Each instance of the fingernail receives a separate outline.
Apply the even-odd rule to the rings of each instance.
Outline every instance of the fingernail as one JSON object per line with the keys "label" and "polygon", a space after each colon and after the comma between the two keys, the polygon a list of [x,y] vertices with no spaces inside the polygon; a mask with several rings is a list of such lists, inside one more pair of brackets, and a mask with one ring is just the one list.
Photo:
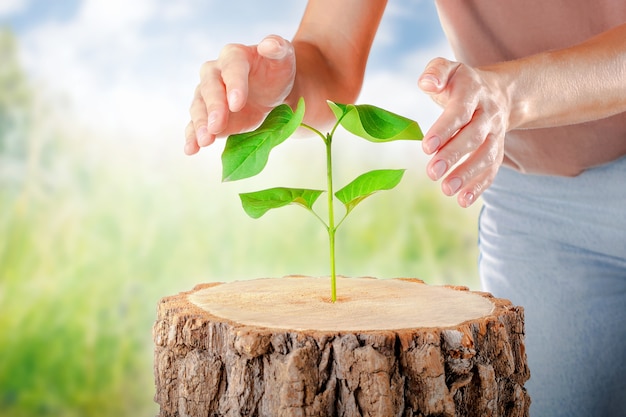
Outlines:
{"label": "fingernail", "polygon": [[210,144],[210,135],[206,127],[203,126],[196,130],[196,136],[198,145],[202,146],[206,146]]}
{"label": "fingernail", "polygon": [[449,181],[448,180],[447,187],[449,192],[446,194],[450,195],[454,195],[460,188],[462,184],[462,182],[460,178],[454,178]]}
{"label": "fingernail", "polygon": [[420,80],[420,84],[425,84],[423,83],[431,84],[436,88],[440,88],[440,83],[439,79],[434,76],[430,74],[426,74],[422,76]]}
{"label": "fingernail", "polygon": [[468,192],[464,194],[465,207],[469,207],[472,203],[473,204],[475,197],[473,193],[469,192]]}
{"label": "fingernail", "polygon": [[191,142],[186,142],[184,148],[184,153],[187,155],[192,155],[196,153],[197,151],[197,144],[195,144]]}
{"label": "fingernail", "polygon": [[442,177],[445,172],[447,168],[446,164],[443,160],[439,160],[432,166],[431,171],[432,176],[433,180],[437,180]]}
{"label": "fingernail", "polygon": [[439,137],[435,136],[428,138],[427,140],[424,144],[424,148],[426,152],[426,153],[430,154],[436,151],[439,147],[441,143]]}
{"label": "fingernail", "polygon": [[239,110],[241,99],[241,95],[239,91],[237,90],[233,90],[228,93],[228,98],[229,108],[231,111],[235,111]]}
{"label": "fingernail", "polygon": [[213,126],[216,122],[218,118],[218,114],[216,111],[212,111],[208,116],[207,122],[208,126]]}
{"label": "fingernail", "polygon": [[268,58],[279,59],[283,58],[285,54],[285,51],[281,44],[275,39],[271,38],[267,38],[263,41],[269,49],[267,54]]}

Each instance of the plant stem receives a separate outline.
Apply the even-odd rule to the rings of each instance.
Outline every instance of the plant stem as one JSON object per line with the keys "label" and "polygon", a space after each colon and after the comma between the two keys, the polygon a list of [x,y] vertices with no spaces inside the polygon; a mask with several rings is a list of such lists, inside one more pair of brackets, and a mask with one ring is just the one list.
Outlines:
{"label": "plant stem", "polygon": [[[318,130],[302,122],[301,126],[312,131],[322,138],[326,146],[327,183],[328,207],[328,224],[325,224],[323,220],[313,211],[314,215],[325,225],[329,236],[330,262],[331,288],[331,301],[336,303],[336,268],[335,245],[335,236],[338,225],[335,227],[334,208],[333,176],[332,159],[332,143],[333,135],[341,120],[341,117],[335,124],[330,132],[325,135]],[[338,223],[341,224],[346,216]]]}
{"label": "plant stem", "polygon": [[328,230],[330,253],[331,290],[331,300],[334,304],[336,300],[336,284],[335,239],[335,235],[336,229],[334,219],[334,205],[333,182],[332,157],[332,134],[327,134],[325,139],[326,149],[327,176],[328,198]]}

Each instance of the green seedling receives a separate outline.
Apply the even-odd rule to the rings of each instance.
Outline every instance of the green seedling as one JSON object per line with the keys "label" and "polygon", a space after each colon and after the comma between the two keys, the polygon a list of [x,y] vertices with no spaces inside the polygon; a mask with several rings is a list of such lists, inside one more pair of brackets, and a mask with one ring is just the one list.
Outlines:
{"label": "green seedling", "polygon": [[[374,170],[361,175],[334,193],[333,180],[332,142],[335,132],[339,125],[352,134],[372,142],[382,143],[398,140],[421,140],[423,135],[419,125],[414,121],[374,106],[364,105],[341,104],[327,101],[337,120],[329,133],[324,134],[315,128],[303,123],[305,108],[304,101],[301,97],[294,112],[287,104],[279,105],[270,112],[260,126],[253,131],[231,135],[227,139],[222,156],[223,171],[222,181],[242,180],[259,174],[266,166],[271,150],[286,140],[300,127],[310,130],[322,139],[326,147],[327,190],[321,190],[281,187],[240,194],[241,201],[246,214],[255,219],[264,215],[269,210],[289,205],[298,205],[310,212],[323,224],[328,233],[330,254],[331,301],[336,302],[336,273],[335,240],[337,229],[360,202],[378,191],[391,189],[398,185],[404,173],[405,169],[388,169]],[[323,219],[313,208],[314,204],[324,192],[327,192],[327,220]],[[335,219],[335,198],[344,205],[344,216],[336,223]]]}

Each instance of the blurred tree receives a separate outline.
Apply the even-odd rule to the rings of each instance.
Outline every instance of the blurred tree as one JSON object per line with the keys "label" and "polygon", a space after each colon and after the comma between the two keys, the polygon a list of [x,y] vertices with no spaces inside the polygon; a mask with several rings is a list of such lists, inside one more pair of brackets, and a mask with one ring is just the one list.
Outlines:
{"label": "blurred tree", "polygon": [[32,197],[44,189],[50,190],[55,183],[57,172],[67,161],[58,157],[66,141],[67,129],[60,121],[60,115],[64,108],[64,102],[61,97],[50,95],[45,88],[34,84],[20,62],[18,40],[10,30],[0,28],[0,183],[4,188],[21,194],[20,204],[27,204]]}
{"label": "blurred tree", "polygon": [[21,66],[18,57],[18,51],[16,39],[8,29],[0,29],[0,160],[11,159],[26,159],[27,148],[26,139],[32,115],[32,90]]}

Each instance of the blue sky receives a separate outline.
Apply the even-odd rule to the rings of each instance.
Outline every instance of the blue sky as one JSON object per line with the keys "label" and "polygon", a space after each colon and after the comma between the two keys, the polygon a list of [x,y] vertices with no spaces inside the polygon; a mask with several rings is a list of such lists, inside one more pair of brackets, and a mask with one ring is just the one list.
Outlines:
{"label": "blue sky", "polygon": [[[217,56],[221,47],[228,42],[255,43],[268,33],[277,33],[289,39],[294,33],[306,3],[298,0],[273,0],[261,2],[238,0],[132,0],[2,0],[0,7],[0,26],[9,27],[17,35],[24,67],[41,88],[66,97],[72,104],[75,120],[111,132],[110,137],[131,137],[140,144],[149,139],[152,143],[178,136],[182,144],[182,131],[188,119],[187,110],[202,62]],[[452,56],[439,25],[433,0],[390,0],[382,23],[372,50],[361,101],[386,107],[416,119],[426,128],[430,125],[440,110],[416,88],[416,79],[426,63],[435,56]]]}

